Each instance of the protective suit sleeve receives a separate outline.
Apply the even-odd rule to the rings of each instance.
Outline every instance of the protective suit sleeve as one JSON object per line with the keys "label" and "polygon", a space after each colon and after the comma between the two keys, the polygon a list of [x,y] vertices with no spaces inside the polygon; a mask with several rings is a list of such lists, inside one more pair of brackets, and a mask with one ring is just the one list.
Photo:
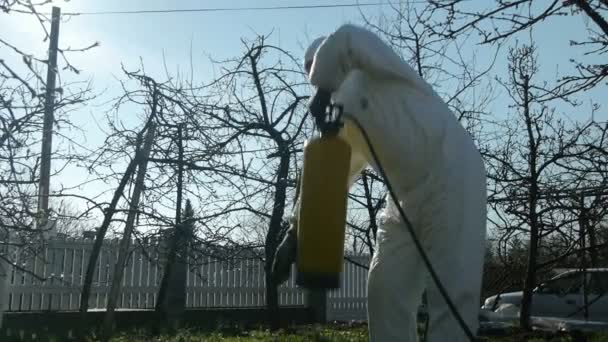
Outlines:
{"label": "protective suit sleeve", "polygon": [[332,92],[338,89],[340,85],[350,71],[354,69],[359,69],[368,73],[376,78],[393,79],[404,81],[419,91],[428,95],[434,94],[433,89],[406,63],[387,45],[375,33],[355,25],[347,24],[340,27],[325,39],[316,52],[311,71],[310,80],[313,85]]}
{"label": "protective suit sleeve", "polygon": [[370,164],[364,154],[360,149],[360,147],[352,143],[357,140],[355,138],[359,130],[347,119],[343,128],[340,133],[340,136],[344,139],[350,144],[351,148],[351,157],[348,180],[348,189],[350,189],[359,176],[362,171]]}

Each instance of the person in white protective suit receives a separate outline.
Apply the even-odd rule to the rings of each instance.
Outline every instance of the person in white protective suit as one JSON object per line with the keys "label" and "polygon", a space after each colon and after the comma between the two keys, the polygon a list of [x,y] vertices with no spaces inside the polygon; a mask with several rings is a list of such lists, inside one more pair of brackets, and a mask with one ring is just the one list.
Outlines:
{"label": "person in white protective suit", "polygon": [[[363,137],[349,117],[357,120],[367,133],[390,182],[403,208],[441,281],[464,320],[473,333],[477,332],[486,228],[486,177],[482,158],[471,137],[461,125],[446,104],[422,78],[374,33],[354,25],[343,25],[332,34],[315,40],[306,52],[305,63],[309,79],[313,86],[331,93],[331,103],[343,105],[345,120],[341,134],[352,147],[350,187],[362,170],[369,165],[378,170]],[[368,317],[370,342],[417,341],[416,317],[423,291],[427,290],[429,322],[427,341],[468,341],[466,335],[455,319],[429,275],[394,202],[388,196],[386,208],[381,212],[375,251],[371,262],[368,279]],[[281,282],[288,278],[290,265],[295,259],[297,204],[290,229],[278,249],[273,270]]]}

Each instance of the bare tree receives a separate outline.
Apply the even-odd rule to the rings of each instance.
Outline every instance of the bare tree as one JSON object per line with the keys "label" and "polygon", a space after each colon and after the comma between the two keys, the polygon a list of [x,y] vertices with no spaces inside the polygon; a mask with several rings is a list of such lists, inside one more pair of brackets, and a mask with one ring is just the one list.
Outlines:
{"label": "bare tree", "polygon": [[376,18],[361,14],[365,23],[382,37],[414,68],[423,79],[433,86],[461,122],[474,137],[479,140],[483,121],[488,116],[487,108],[492,99],[493,89],[490,74],[500,50],[500,45],[492,49],[493,60],[480,61],[475,58],[475,52],[465,48],[469,39],[466,35],[455,37],[448,37],[436,34],[436,28],[429,27],[429,23],[436,20],[437,12],[432,2],[422,4],[405,2],[392,4],[387,12],[383,12]]}
{"label": "bare tree", "polygon": [[53,219],[55,227],[54,232],[58,237],[82,237],[83,232],[85,231],[94,229],[95,220],[86,213],[86,211],[78,207],[78,203],[70,196],[64,198],[61,196],[52,197],[51,206],[53,209],[50,214]]}
{"label": "bare tree", "polygon": [[[174,261],[189,259],[189,267],[195,267],[200,264],[203,255],[222,260],[232,258],[243,250],[253,248],[246,242],[238,241],[242,225],[229,223],[240,211],[252,212],[244,199],[234,195],[235,190],[244,185],[235,183],[235,178],[249,182],[259,180],[254,174],[228,164],[233,155],[220,151],[217,128],[205,113],[218,107],[205,104],[207,97],[199,94],[207,90],[187,85],[178,76],[168,76],[168,81],[159,81],[147,75],[142,64],[139,70],[129,71],[123,68],[125,78],[120,81],[123,91],[107,114],[108,133],[104,144],[90,155],[88,169],[97,178],[112,186],[116,184],[112,200],[103,206],[104,218],[99,228],[87,270],[81,301],[81,313],[87,313],[88,298],[99,251],[110,232],[121,230],[124,222],[136,212],[135,223],[132,229],[136,244],[147,239],[169,238],[169,251],[158,260],[149,260],[155,263],[161,263],[162,278],[157,305],[159,309],[164,300]],[[204,211],[192,217],[198,229],[191,235],[189,258],[176,255],[176,227],[180,226],[182,199],[187,196]],[[129,194],[132,190],[134,172],[142,157],[137,151],[142,142],[143,136],[151,124],[156,127],[155,139],[151,148],[141,200],[137,208],[129,207]],[[127,125],[119,118],[125,115],[125,109],[131,110],[140,108],[136,114],[142,120],[134,125]],[[122,167],[124,171],[116,172]]]}
{"label": "bare tree", "polygon": [[352,253],[372,256],[375,251],[375,247],[378,224],[378,218],[380,211],[385,205],[386,199],[384,195],[385,189],[383,180],[379,177],[371,169],[365,169],[360,176],[349,195],[349,210],[347,224],[350,229],[347,230],[347,235],[350,241]]}
{"label": "bare tree", "polygon": [[238,197],[249,214],[244,225],[244,234],[250,234],[245,227],[249,225],[250,232],[265,231],[263,239],[266,276],[266,303],[271,313],[273,326],[276,326],[278,302],[277,284],[270,273],[276,249],[286,228],[285,218],[289,191],[295,188],[295,181],[297,157],[307,123],[303,109],[307,96],[302,96],[303,76],[296,61],[288,52],[267,43],[268,37],[259,36],[252,41],[243,41],[245,51],[242,56],[222,63],[222,75],[207,88],[216,95],[212,100],[216,110],[204,112],[209,124],[213,126],[218,135],[216,147],[225,165],[218,165],[217,170],[228,170],[234,173],[230,181],[234,187],[230,196]]}
{"label": "bare tree", "polygon": [[507,81],[498,80],[513,102],[511,118],[499,123],[500,128],[496,129],[496,140],[485,145],[484,155],[488,161],[491,196],[489,200],[494,214],[490,219],[493,227],[502,235],[499,244],[505,244],[514,237],[523,235],[528,243],[526,269],[520,319],[523,328],[530,329],[531,290],[536,286],[538,271],[552,262],[550,247],[556,247],[555,242],[560,238],[567,247],[562,246],[561,251],[579,240],[573,236],[573,228],[580,217],[572,214],[573,206],[555,200],[561,198],[571,198],[585,190],[584,181],[587,170],[572,171],[573,161],[582,159],[589,148],[580,149],[591,124],[580,125],[575,122],[568,122],[543,98],[546,93],[542,82],[537,80],[538,64],[534,45],[523,45],[509,49],[509,71]]}
{"label": "bare tree", "polygon": [[[51,225],[35,229],[37,193],[36,189],[40,175],[40,146],[42,134],[44,103],[47,88],[43,76],[48,63],[46,57],[36,56],[22,47],[23,41],[18,37],[7,37],[3,32],[0,36],[0,44],[3,54],[0,58],[0,228],[2,235],[10,240],[10,245],[19,248],[22,257],[39,257],[38,252]],[[53,178],[61,173],[70,163],[81,158],[80,147],[71,132],[82,132],[69,119],[69,113],[82,105],[93,97],[89,84],[75,81],[68,81],[66,77],[61,77],[55,91],[53,134],[57,143],[52,151],[53,167]],[[45,42],[49,37],[48,27],[50,19],[37,11],[46,1],[37,2],[14,0],[2,0],[0,4],[2,18],[18,13],[24,20],[31,20],[39,25],[42,45],[47,46]],[[74,76],[79,70],[70,63],[68,58],[69,52],[87,50],[97,44],[80,49],[59,49],[60,58],[58,71],[68,70],[65,76]],[[90,201],[83,196],[74,196],[67,190],[55,185],[51,189],[51,201],[59,204],[59,200]],[[90,212],[84,210],[79,213],[73,212],[69,214],[77,219],[88,219]],[[65,214],[55,208],[52,219],[60,221]],[[10,259],[10,255],[2,254],[0,258]],[[8,242],[3,239],[3,244]]]}
{"label": "bare tree", "polygon": [[528,0],[496,0],[488,2],[481,10],[477,8],[471,8],[466,0],[435,0],[428,2],[433,6],[434,18],[425,24],[437,35],[449,38],[455,38],[461,35],[468,35],[473,32],[481,37],[480,43],[487,45],[502,42],[511,37],[527,33],[530,28],[545,23],[550,23],[558,17],[582,17],[586,19],[587,36],[567,42],[571,46],[586,49],[584,56],[568,57],[573,66],[573,72],[561,76],[553,87],[546,90],[545,96],[547,100],[568,96],[602,85],[608,74],[608,65],[601,58],[608,50],[608,22],[606,16],[608,12],[608,3],[604,0],[554,0],[543,2]]}
{"label": "bare tree", "polygon": [[[565,174],[564,181],[565,189],[557,189],[551,199],[555,206],[562,208],[562,214],[568,215],[571,226],[572,239],[575,243],[565,247],[557,253],[552,253],[556,261],[565,261],[562,255],[571,256],[575,250],[578,258],[575,266],[586,267],[597,267],[599,263],[599,253],[604,247],[597,237],[597,231],[605,219],[608,209],[606,205],[606,199],[608,194],[606,190],[607,174],[606,163],[608,159],[605,153],[607,145],[605,137],[608,127],[605,123],[591,122],[579,128],[581,133],[579,139],[569,155],[558,162]],[[578,191],[567,191],[573,188]]]}
{"label": "bare tree", "polygon": [[[120,246],[112,280],[104,321],[104,329],[103,340],[108,341],[113,330],[114,318],[114,312],[120,291],[121,284],[124,268],[126,267],[128,255],[130,254],[129,248],[131,243],[135,222],[141,194],[143,189],[151,146],[154,138],[155,128],[153,123],[147,130],[143,146],[141,148],[140,156],[137,167],[137,174],[135,179],[133,192],[129,202],[129,211],[125,225],[123,235],[121,239]],[[153,114],[156,108],[152,108]]]}

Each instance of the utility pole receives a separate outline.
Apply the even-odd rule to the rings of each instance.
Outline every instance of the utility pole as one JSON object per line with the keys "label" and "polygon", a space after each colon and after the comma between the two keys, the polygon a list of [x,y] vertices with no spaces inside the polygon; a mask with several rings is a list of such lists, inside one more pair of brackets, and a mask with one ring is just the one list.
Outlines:
{"label": "utility pole", "polygon": [[51,156],[52,148],[52,139],[54,116],[55,85],[57,69],[57,58],[60,15],[60,7],[52,7],[52,15],[50,37],[48,57],[47,73],[44,114],[41,161],[38,199],[37,218],[37,227],[43,227],[47,224],[48,214]]}

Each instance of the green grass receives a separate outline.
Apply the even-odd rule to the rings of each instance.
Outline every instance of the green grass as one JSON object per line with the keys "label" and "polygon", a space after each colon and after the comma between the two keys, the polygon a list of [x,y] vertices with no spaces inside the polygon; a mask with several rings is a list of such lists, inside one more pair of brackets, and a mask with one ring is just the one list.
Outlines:
{"label": "green grass", "polygon": [[[304,342],[368,342],[367,330],[365,326],[304,326],[287,330],[280,330],[276,332],[270,332],[266,330],[258,330],[242,332],[207,333],[190,330],[181,330],[178,334],[153,336],[143,333],[132,333],[119,335],[113,338],[111,342],[192,342],[196,341],[215,342]],[[509,337],[498,337],[486,338],[488,342],[517,342],[521,341],[538,342],[544,341],[561,342],[573,342],[569,336],[552,336],[540,334],[525,334],[515,333]],[[587,342],[608,342],[608,334],[598,334],[589,338]]]}
{"label": "green grass", "polygon": [[[368,342],[368,333],[366,325],[353,325],[343,324],[341,325],[314,325],[294,327],[273,332],[261,329],[247,331],[239,328],[226,326],[215,332],[210,332],[193,329],[182,329],[175,333],[163,333],[156,335],[144,330],[118,333],[112,338],[110,342],[193,342],[197,341],[214,342],[347,342]],[[488,342],[542,342],[546,341],[555,342],[576,342],[569,336],[564,334],[532,333],[523,333],[513,329],[508,336],[500,337],[482,337],[481,341]],[[588,335],[587,342],[608,342],[608,331],[603,333]],[[46,336],[35,341],[50,341],[57,342],[65,340]],[[96,342],[101,341],[93,336],[88,338],[87,342]]]}
{"label": "green grass", "polygon": [[367,330],[362,327],[341,328],[329,327],[311,326],[273,332],[266,330],[259,330],[236,333],[232,332],[224,333],[200,333],[195,331],[183,330],[176,334],[172,335],[151,336],[142,333],[138,334],[128,334],[117,336],[110,341],[114,342],[142,342],[146,341],[155,342],[192,342],[196,341],[215,342],[252,342],[256,341],[281,342],[359,342],[368,341]]}

